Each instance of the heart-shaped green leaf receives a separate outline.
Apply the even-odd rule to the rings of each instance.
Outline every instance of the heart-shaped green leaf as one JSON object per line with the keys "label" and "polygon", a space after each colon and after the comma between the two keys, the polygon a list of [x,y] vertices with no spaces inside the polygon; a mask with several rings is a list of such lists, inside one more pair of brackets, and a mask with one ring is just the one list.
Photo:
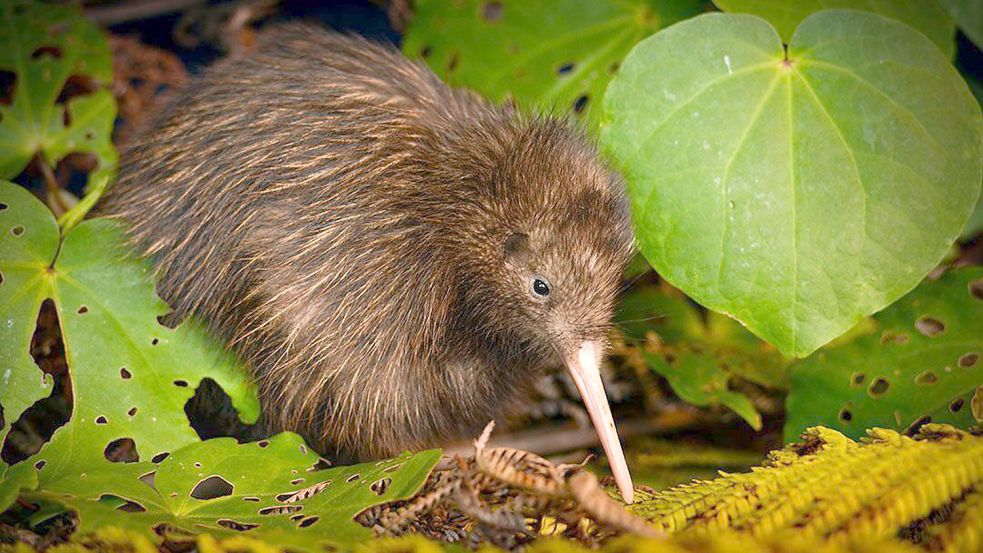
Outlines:
{"label": "heart-shaped green leaf", "polygon": [[759,16],[770,22],[778,31],[783,40],[787,43],[801,22],[814,13],[822,10],[837,9],[850,9],[867,11],[898,20],[922,32],[938,46],[949,59],[953,57],[955,50],[954,36],[955,26],[947,11],[935,0],[797,0],[793,1],[781,0],[714,0],[715,4],[723,11],[734,13],[744,13]]}
{"label": "heart-shaped green leaf", "polygon": [[370,538],[371,530],[354,521],[355,515],[372,506],[411,497],[420,488],[441,455],[439,449],[413,454],[405,453],[395,459],[315,471],[319,457],[308,449],[301,438],[293,433],[283,433],[262,441],[238,445],[232,438],[214,439],[185,446],[158,463],[138,463],[128,475],[111,466],[94,467],[70,486],[55,492],[41,492],[35,497],[61,503],[78,511],[82,532],[110,526],[134,530],[155,538],[155,529],[165,528],[193,533],[205,532],[216,536],[245,534],[294,551],[322,551],[329,546],[347,545]]}
{"label": "heart-shaped green leaf", "polygon": [[824,425],[854,437],[862,437],[867,428],[880,427],[902,431],[923,418],[967,428],[975,422],[970,403],[977,388],[983,381],[983,268],[972,267],[948,271],[939,281],[926,281],[905,297],[874,317],[877,323],[875,331],[838,347],[826,347],[791,368],[791,393],[787,399],[786,439],[793,440],[809,426]]}
{"label": "heart-shaped green leaf", "polygon": [[805,356],[913,288],[941,259],[962,228],[980,192],[982,119],[979,106],[954,68],[928,39],[901,23],[867,12],[832,10],[809,16],[796,31],[786,53],[779,35],[766,21],[748,15],[708,14],[680,23],[638,44],[606,92],[602,147],[621,167],[628,181],[640,249],[662,276],[708,308],[730,314],[787,355]]}
{"label": "heart-shaped green leaf", "polygon": [[415,3],[413,16],[403,41],[403,50],[409,57],[422,57],[435,72],[451,84],[468,87],[496,101],[511,97],[521,106],[563,113],[569,110],[588,115],[592,125],[596,120],[594,105],[600,103],[605,89],[624,57],[638,41],[659,29],[701,12],[705,3],[701,0],[551,0],[538,2],[475,0],[452,2],[441,0],[422,0]]}
{"label": "heart-shaped green leaf", "polygon": [[[19,174],[36,154],[41,153],[46,163],[52,166],[68,154],[74,152],[94,154],[100,163],[90,176],[112,178],[119,158],[110,138],[116,114],[116,103],[111,93],[104,87],[112,81],[111,55],[105,38],[99,28],[82,17],[77,6],[13,0],[0,4],[0,69],[14,73],[15,83],[11,105],[0,105],[0,178],[11,178]],[[74,76],[91,81],[98,88],[90,93],[74,97],[64,104],[58,99],[70,77]]]}
{"label": "heart-shaped green leaf", "polygon": [[126,240],[118,225],[108,220],[87,220],[72,230],[59,246],[58,228],[50,211],[26,190],[5,181],[0,186],[0,259],[0,305],[6,321],[0,328],[0,375],[6,383],[0,389],[6,427],[2,428],[5,437],[11,423],[32,403],[50,393],[50,384],[29,356],[29,345],[42,300],[53,299],[62,331],[74,400],[71,421],[57,430],[51,440],[30,462],[42,467],[39,472],[41,486],[57,490],[61,481],[79,478],[80,472],[102,465],[124,473],[128,465],[110,463],[104,453],[111,442],[129,438],[143,461],[200,440],[188,421],[184,407],[203,378],[212,378],[229,394],[244,419],[255,419],[260,409],[245,371],[219,343],[211,339],[196,322],[190,319],[172,330],[156,320],[169,309],[154,293],[153,271],[149,261],[133,259],[124,246]]}

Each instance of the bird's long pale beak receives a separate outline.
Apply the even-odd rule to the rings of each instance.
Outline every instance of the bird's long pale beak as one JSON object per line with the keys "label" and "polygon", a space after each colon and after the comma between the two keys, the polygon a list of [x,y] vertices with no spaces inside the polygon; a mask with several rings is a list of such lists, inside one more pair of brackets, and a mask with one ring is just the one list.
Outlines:
{"label": "bird's long pale beak", "polygon": [[564,360],[573,380],[581,395],[606,455],[618,488],[624,500],[629,504],[633,502],[633,485],[600,375],[601,347],[594,341],[585,341],[579,347],[575,354],[567,356]]}

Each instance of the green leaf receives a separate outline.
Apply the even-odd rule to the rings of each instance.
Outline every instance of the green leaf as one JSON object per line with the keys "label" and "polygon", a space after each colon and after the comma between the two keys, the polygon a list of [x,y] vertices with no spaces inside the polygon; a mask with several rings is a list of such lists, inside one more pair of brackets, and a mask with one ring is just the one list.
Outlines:
{"label": "green leaf", "polygon": [[826,425],[854,437],[862,437],[866,428],[879,427],[903,430],[926,415],[933,421],[967,428],[974,422],[970,406],[974,392],[983,380],[983,267],[949,270],[939,281],[926,281],[912,292],[875,317],[878,331],[838,347],[825,348],[791,368],[791,392],[787,399],[786,439],[793,440],[809,426]]}
{"label": "green leaf", "polygon": [[[0,181],[0,407],[2,413],[0,431],[0,444],[4,441],[12,425],[28,407],[51,393],[53,382],[50,376],[42,372],[31,357],[29,345],[35,330],[37,317],[43,300],[50,295],[50,286],[45,274],[50,262],[58,248],[58,228],[48,210],[27,190]],[[0,468],[5,465],[0,459]]]}
{"label": "green leaf", "polygon": [[[299,435],[283,432],[267,440],[239,445],[231,438],[220,438],[192,444],[178,450],[158,464],[141,463],[136,476],[123,478],[113,466],[96,468],[69,490],[36,494],[39,498],[62,503],[78,511],[82,532],[113,526],[141,532],[153,538],[160,525],[192,533],[207,532],[215,536],[236,535],[245,530],[248,535],[291,550],[322,551],[328,546],[347,545],[370,538],[371,530],[352,520],[358,513],[374,505],[409,498],[417,492],[442,454],[437,449],[415,454],[406,453],[394,459],[317,471],[314,467],[320,458],[308,449]],[[107,497],[123,499],[107,503],[98,499]]]}
{"label": "green leaf", "polygon": [[414,16],[404,37],[403,50],[409,57],[423,57],[431,68],[446,81],[454,85],[468,87],[497,102],[512,97],[521,106],[562,113],[578,106],[587,113],[592,125],[597,124],[594,105],[600,103],[604,91],[623,58],[638,41],[661,28],[701,12],[704,0],[551,0],[536,2],[468,0],[457,2],[441,0],[415,2]]}
{"label": "green leaf", "polygon": [[977,424],[983,423],[983,383],[976,388],[970,403],[971,412]]}
{"label": "green leaf", "polygon": [[37,474],[30,465],[21,463],[20,465],[8,466],[0,464],[0,513],[6,511],[17,499],[22,491],[35,489],[38,483]]}
{"label": "green leaf", "polygon": [[913,288],[947,252],[969,215],[980,191],[982,119],[979,106],[956,71],[929,40],[901,23],[866,12],[831,10],[809,16],[795,32],[786,56],[779,35],[764,20],[748,15],[708,14],[675,25],[637,45],[606,92],[602,146],[623,170],[628,181],[640,249],[660,274],[707,308],[731,315],[787,355],[805,356]]}
{"label": "green leaf", "polygon": [[91,181],[88,193],[73,206],[60,216],[57,221],[62,233],[66,233],[80,223],[96,204],[108,188],[109,180],[105,175]]}
{"label": "green leaf", "polygon": [[981,194],[971,215],[964,226],[963,230],[960,235],[960,239],[967,241],[976,238],[983,230],[983,194]]}
{"label": "green leaf", "polygon": [[616,320],[619,327],[628,336],[637,340],[645,339],[648,332],[655,331],[662,341],[670,343],[705,339],[706,331],[702,317],[697,307],[689,302],[681,293],[673,289],[663,289],[653,286],[635,287],[621,299]]}
{"label": "green leaf", "polygon": [[720,370],[767,388],[782,390],[787,388],[788,383],[786,367],[789,361],[773,348],[756,337],[731,318],[713,312],[701,313],[699,308],[678,291],[667,286],[641,286],[634,289],[622,298],[616,319],[618,326],[630,338],[637,341],[647,340],[652,332],[658,336],[657,353],[673,356],[683,351],[706,353]]}
{"label": "green leaf", "polygon": [[714,0],[715,4],[725,12],[752,14],[765,19],[777,29],[784,42],[789,43],[798,25],[812,14],[822,10],[837,9],[851,9],[871,12],[903,22],[921,32],[934,42],[950,60],[955,54],[955,25],[946,10],[935,0],[797,0],[792,2],[785,0]]}
{"label": "green leaf", "polygon": [[673,389],[684,401],[699,406],[724,405],[731,409],[756,430],[761,430],[761,417],[748,397],[742,394],[728,389],[729,375],[721,367],[715,358],[706,354],[690,352],[682,352],[669,363],[665,358],[648,352],[644,352],[645,359],[654,370],[666,378]]}
{"label": "green leaf", "polygon": [[[58,228],[50,212],[32,195],[16,185],[0,182],[0,269],[3,273],[0,301],[11,322],[0,326],[0,367],[11,384],[0,388],[0,402],[10,422],[51,388],[27,353],[38,310],[43,299],[52,298],[59,316],[74,400],[72,417],[35,456],[13,467],[0,466],[0,500],[7,506],[24,490],[39,489],[30,497],[78,510],[83,531],[118,525],[152,536],[160,525],[187,531],[234,535],[245,527],[274,545],[312,551],[367,539],[372,533],[352,519],[357,513],[371,506],[413,496],[441,456],[438,450],[362,465],[314,471],[319,459],[297,435],[285,433],[260,442],[239,445],[231,437],[201,442],[188,423],[183,406],[206,375],[221,385],[245,419],[257,418],[259,405],[242,367],[192,319],[170,330],[156,320],[169,310],[154,293],[150,262],[134,259],[125,248],[126,238],[115,222],[99,219],[81,222],[58,245]],[[111,462],[104,453],[111,443],[130,438],[140,458],[135,462]],[[192,490],[214,475],[232,486],[229,494],[207,498]],[[288,500],[286,495],[308,488],[306,499]]]}
{"label": "green leaf", "polygon": [[[76,6],[14,0],[0,5],[0,70],[14,72],[16,80],[12,103],[0,106],[0,178],[11,178],[19,174],[36,154],[41,153],[48,164],[54,167],[59,160],[73,152],[94,154],[100,163],[90,176],[112,178],[119,158],[110,137],[116,114],[116,103],[111,93],[104,87],[112,81],[111,55],[105,38],[98,27],[84,19]],[[66,105],[57,101],[68,79],[74,76],[89,79],[101,87],[91,93],[71,98]]]}
{"label": "green leaf", "polygon": [[983,48],[983,4],[977,0],[940,0],[941,4],[946,8],[958,27],[967,35],[978,48]]}
{"label": "green leaf", "polygon": [[5,277],[0,289],[0,306],[5,306],[6,325],[0,325],[0,374],[6,379],[0,395],[7,424],[12,423],[28,405],[50,392],[50,384],[27,353],[41,301],[53,299],[62,331],[74,400],[72,419],[54,433],[51,441],[28,462],[44,465],[39,474],[42,487],[53,489],[72,485],[82,471],[102,465],[123,473],[131,466],[110,463],[103,454],[110,443],[125,438],[132,439],[142,460],[199,441],[189,423],[183,407],[203,378],[212,378],[229,394],[242,419],[255,420],[260,406],[243,367],[193,319],[173,329],[161,325],[156,318],[168,312],[167,306],[155,295],[150,261],[134,259],[125,248],[125,236],[116,223],[98,219],[81,223],[58,244],[58,228],[51,213],[33,196],[15,184],[0,182],[0,202],[8,207],[0,212],[0,271]]}
{"label": "green leaf", "polygon": [[756,429],[760,428],[761,418],[748,397],[730,387],[738,378],[776,391],[787,388],[787,360],[772,347],[764,343],[730,318],[711,312],[705,315],[679,291],[663,285],[638,287],[624,296],[618,311],[617,324],[631,340],[643,341],[643,356],[650,367],[666,378],[673,390],[681,399],[699,406],[723,405],[732,409]]}

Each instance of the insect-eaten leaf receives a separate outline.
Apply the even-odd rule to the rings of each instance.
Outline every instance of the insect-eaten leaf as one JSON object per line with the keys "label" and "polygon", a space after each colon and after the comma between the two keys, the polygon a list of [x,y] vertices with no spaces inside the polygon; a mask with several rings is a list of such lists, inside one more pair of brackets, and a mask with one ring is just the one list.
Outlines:
{"label": "insect-eaten leaf", "polygon": [[983,117],[965,82],[932,42],[902,23],[868,12],[829,9],[807,17],[797,29],[786,50],[774,28],[756,16],[708,13],[678,24],[643,41],[629,55],[606,91],[601,144],[627,178],[640,249],[660,275],[708,309],[729,314],[786,354],[802,358],[911,290],[944,256],[966,222],[980,192]]}
{"label": "insect-eaten leaf", "polygon": [[149,261],[136,259],[126,251],[124,234],[118,224],[105,220],[90,220],[79,225],[59,242],[59,230],[50,211],[26,190],[8,182],[0,182],[0,300],[5,323],[0,325],[0,402],[5,416],[0,438],[5,438],[15,420],[35,402],[51,393],[51,378],[40,370],[30,355],[31,339],[42,301],[53,300],[64,342],[73,402],[70,422],[56,430],[50,442],[27,462],[39,468],[40,485],[46,489],[72,488],[87,472],[106,467],[131,475],[139,470],[134,464],[110,463],[106,449],[127,440],[136,459],[145,461],[199,440],[185,413],[185,405],[203,378],[211,378],[224,389],[244,420],[255,420],[259,412],[258,400],[243,368],[221,344],[208,336],[192,318],[173,329],[160,324],[157,318],[170,311],[154,292],[153,272]]}
{"label": "insect-eaten leaf", "polygon": [[451,84],[470,88],[496,101],[514,99],[519,106],[586,117],[592,126],[596,125],[598,109],[606,87],[625,56],[637,42],[661,28],[702,12],[703,0],[591,0],[527,2],[506,0],[467,0],[460,2],[430,0],[415,2],[413,16],[404,38],[403,49],[407,56],[423,58],[434,71]]}
{"label": "insect-eaten leaf", "polygon": [[[382,503],[409,498],[421,487],[441,455],[439,449],[404,455],[388,460],[317,471],[319,457],[307,448],[300,436],[283,432],[264,441],[240,444],[230,437],[195,443],[175,451],[160,463],[139,463],[139,469],[126,479],[111,465],[95,468],[69,492],[40,492],[35,497],[60,502],[78,511],[81,533],[113,525],[156,538],[159,531],[223,536],[245,534],[294,551],[322,551],[327,547],[349,545],[369,538],[372,531],[356,522],[354,517],[363,510]],[[385,490],[372,489],[374,482],[389,480]],[[97,500],[111,497],[114,501]]]}
{"label": "insect-eaten leaf", "polygon": [[354,521],[353,516],[372,505],[412,496],[422,484],[441,454],[436,450],[374,463],[316,471],[319,459],[297,435],[286,433],[256,443],[238,444],[229,437],[200,442],[185,413],[185,405],[205,376],[215,381],[230,397],[242,420],[253,421],[259,416],[258,400],[242,366],[192,318],[171,329],[157,321],[169,309],[155,294],[150,262],[130,256],[120,225],[104,219],[81,222],[59,242],[59,231],[51,213],[28,190],[0,181],[0,303],[8,320],[0,328],[0,367],[4,381],[0,397],[5,422],[0,437],[6,437],[12,424],[32,403],[50,393],[50,380],[31,359],[29,345],[42,301],[53,299],[64,342],[73,401],[72,417],[36,455],[10,467],[0,464],[0,499],[6,507],[23,490],[37,489],[30,497],[78,510],[82,533],[108,525],[121,526],[155,538],[157,530],[227,534],[249,531],[274,544],[313,551],[366,538],[371,532]]}
{"label": "insect-eaten leaf", "polygon": [[974,395],[983,380],[983,267],[949,270],[939,281],[928,280],[889,308],[875,316],[876,331],[840,346],[825,348],[791,368],[791,390],[787,400],[786,439],[792,440],[807,427],[823,424],[853,437],[862,437],[866,428],[879,427],[903,431],[913,426],[930,422],[948,423],[966,429],[975,423],[972,404]]}
{"label": "insect-eaten leaf", "polygon": [[110,137],[116,114],[116,101],[106,87],[112,82],[112,66],[110,50],[101,29],[81,16],[78,6],[14,0],[0,4],[0,73],[7,73],[13,82],[10,92],[0,105],[0,178],[11,178],[19,174],[38,153],[51,168],[70,153],[93,154],[99,163],[89,176],[112,179],[119,158]]}
{"label": "insect-eaten leaf", "polygon": [[714,4],[725,12],[751,14],[765,19],[777,29],[784,42],[789,42],[799,24],[812,14],[822,10],[837,9],[851,9],[871,12],[900,21],[919,31],[932,40],[948,58],[952,58],[955,52],[955,24],[945,8],[936,0],[919,0],[914,2],[903,0],[797,0],[793,2],[782,0],[714,0]]}

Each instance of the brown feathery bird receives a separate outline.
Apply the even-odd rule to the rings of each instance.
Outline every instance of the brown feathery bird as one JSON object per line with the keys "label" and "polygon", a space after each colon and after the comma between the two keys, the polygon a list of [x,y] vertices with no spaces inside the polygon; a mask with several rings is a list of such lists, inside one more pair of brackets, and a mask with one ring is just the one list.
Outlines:
{"label": "brown feathery bird", "polygon": [[249,364],[258,383],[266,415],[277,427],[298,431],[322,449],[342,450],[362,458],[394,453],[474,431],[505,409],[523,387],[549,367],[565,365],[583,396],[624,498],[631,500],[631,482],[598,371],[619,284],[633,241],[622,182],[599,162],[593,146],[568,121],[525,116],[446,85],[428,69],[386,46],[304,25],[288,24],[262,34],[258,53],[246,59],[219,61],[169,104],[123,151],[119,181],[98,212],[127,221],[139,248],[158,262],[161,295],[181,314],[194,313],[209,322]]}

